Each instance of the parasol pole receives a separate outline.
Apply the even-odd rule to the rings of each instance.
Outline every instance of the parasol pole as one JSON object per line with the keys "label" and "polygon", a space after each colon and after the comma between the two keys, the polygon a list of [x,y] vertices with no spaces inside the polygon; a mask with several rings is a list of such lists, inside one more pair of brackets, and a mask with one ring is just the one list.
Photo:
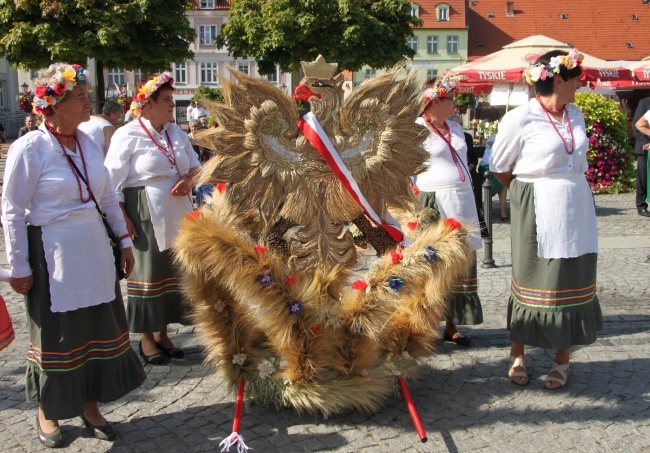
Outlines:
{"label": "parasol pole", "polygon": [[513,82],[510,82],[508,88],[507,96],[506,109],[506,114],[509,110],[510,98],[513,88]]}
{"label": "parasol pole", "polygon": [[243,453],[247,452],[249,448],[245,445],[243,437],[237,433],[239,433],[242,411],[244,395],[245,383],[243,377],[238,384],[238,389],[235,407],[235,411],[233,423],[232,433],[220,443],[221,452],[225,452],[229,451],[230,447],[237,445],[237,453]]}
{"label": "parasol pole", "polygon": [[398,377],[398,382],[402,396],[405,402],[415,428],[419,436],[422,443],[426,443],[428,439],[420,419],[416,408],[413,402],[403,377]]}

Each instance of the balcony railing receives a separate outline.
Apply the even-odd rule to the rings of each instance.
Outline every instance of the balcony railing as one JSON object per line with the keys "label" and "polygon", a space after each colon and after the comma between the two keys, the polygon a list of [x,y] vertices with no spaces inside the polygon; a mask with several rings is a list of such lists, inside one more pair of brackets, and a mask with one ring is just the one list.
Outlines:
{"label": "balcony railing", "polygon": [[[229,10],[231,5],[231,1],[229,0],[214,0],[213,5],[214,3],[214,7],[201,7],[201,2],[200,0],[196,0],[195,4],[197,8],[197,10],[212,10],[225,11]],[[205,2],[208,3],[210,2]]]}

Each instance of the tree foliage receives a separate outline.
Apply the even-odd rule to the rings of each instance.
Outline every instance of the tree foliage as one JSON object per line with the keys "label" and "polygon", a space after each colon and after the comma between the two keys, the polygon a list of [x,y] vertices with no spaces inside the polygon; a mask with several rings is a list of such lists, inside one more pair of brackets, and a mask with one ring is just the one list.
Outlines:
{"label": "tree foliage", "polygon": [[414,56],[415,52],[407,46],[407,37],[413,36],[412,26],[422,26],[421,20],[411,16],[411,2],[403,0],[232,0],[230,12],[230,20],[223,28],[217,44],[227,47],[231,55],[238,58],[255,58],[263,75],[275,72],[275,65],[279,65],[283,72],[298,69],[300,61],[313,60],[321,53],[327,61],[337,62],[340,68],[355,71],[366,65],[376,68],[388,67],[405,58]]}
{"label": "tree foliage", "polygon": [[191,99],[191,102],[199,101],[201,103],[206,100],[220,102],[224,102],[223,94],[220,88],[212,88],[205,86],[199,86],[197,91]]}
{"label": "tree foliage", "polygon": [[105,66],[131,70],[139,68],[145,73],[153,73],[167,69],[175,62],[182,62],[193,57],[188,45],[195,40],[196,35],[185,16],[186,11],[193,8],[193,4],[187,0],[0,0],[0,50],[13,65],[24,69],[45,67],[53,62],[60,61],[85,65],[88,58],[95,58]]}

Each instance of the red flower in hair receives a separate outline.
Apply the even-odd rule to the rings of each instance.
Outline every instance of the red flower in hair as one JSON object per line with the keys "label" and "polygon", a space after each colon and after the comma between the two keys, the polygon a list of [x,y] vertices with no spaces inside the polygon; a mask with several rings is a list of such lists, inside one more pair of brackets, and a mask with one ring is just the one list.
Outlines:
{"label": "red flower in hair", "polygon": [[46,94],[47,96],[47,86],[40,85],[34,88],[34,94],[36,97],[43,98]]}
{"label": "red flower in hair", "polygon": [[461,227],[461,223],[455,219],[453,218],[448,218],[446,221],[447,225],[453,230],[457,229]]}
{"label": "red flower in hair", "polygon": [[77,64],[72,64],[71,67],[75,70],[81,69],[83,67]]}
{"label": "red flower in hair", "polygon": [[64,83],[61,83],[54,85],[53,89],[56,94],[60,96],[61,95],[63,95],[66,91],[66,84]]}

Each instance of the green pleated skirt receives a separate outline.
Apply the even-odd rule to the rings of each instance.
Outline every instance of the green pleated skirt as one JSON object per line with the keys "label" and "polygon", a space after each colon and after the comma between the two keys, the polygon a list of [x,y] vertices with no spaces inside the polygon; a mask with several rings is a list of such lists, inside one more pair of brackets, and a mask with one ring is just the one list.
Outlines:
{"label": "green pleated skirt", "polygon": [[512,270],[511,293],[508,306],[507,323],[511,340],[528,345],[550,349],[562,349],[577,345],[592,344],[596,339],[596,333],[603,328],[602,313],[596,293],[597,253],[590,253],[574,258],[552,259],[539,258],[537,238],[533,183],[525,183],[514,179],[510,186],[512,255]]}
{"label": "green pleated skirt", "polygon": [[127,315],[130,331],[135,333],[156,332],[164,330],[169,323],[190,324],[187,314],[188,308],[184,302],[181,290],[181,277],[173,262],[171,248],[160,252],[155,236],[145,190],[143,186],[123,189],[125,199],[124,206],[139,235],[133,242],[133,247],[136,263],[133,271],[127,281]]}
{"label": "green pleated skirt", "polygon": [[69,419],[80,415],[85,411],[85,402],[94,401],[105,403],[119,399],[141,385],[147,377],[144,370],[130,344],[128,327],[120,288],[116,281],[116,297],[114,301],[62,313],[50,311],[49,278],[40,228],[31,226],[28,230],[30,263],[33,270],[34,282],[32,289],[25,298],[29,336],[28,363],[26,373],[26,401],[42,403],[46,419],[54,420]]}
{"label": "green pleated skirt", "polygon": [[[458,278],[454,283],[448,299],[447,311],[444,319],[457,325],[477,325],[483,323],[483,318],[482,307],[478,293],[477,267],[476,252],[473,252],[473,263],[467,271],[466,275]],[[438,213],[439,211],[435,192],[420,192],[418,199],[423,206],[432,209]]]}

